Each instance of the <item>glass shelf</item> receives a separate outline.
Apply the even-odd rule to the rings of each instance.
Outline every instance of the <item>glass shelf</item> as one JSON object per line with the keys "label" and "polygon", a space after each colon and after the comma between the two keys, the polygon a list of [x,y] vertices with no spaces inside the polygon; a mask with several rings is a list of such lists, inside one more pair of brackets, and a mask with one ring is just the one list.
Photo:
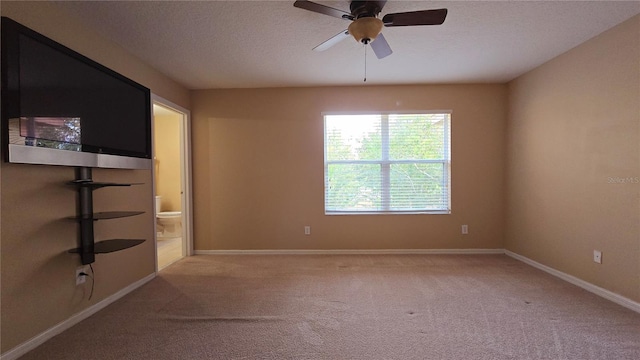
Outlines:
{"label": "glass shelf", "polygon": [[139,215],[144,213],[144,211],[111,211],[107,212],[103,212],[93,213],[92,219],[88,216],[84,217],[80,216],[76,217],[70,217],[70,219],[81,220],[91,220],[96,221],[101,220],[121,218]]}
{"label": "glass shelf", "polygon": [[[94,243],[94,254],[100,254],[113,252],[122,250],[133,247],[140,244],[146,240],[140,239],[112,239],[110,240],[105,240]],[[69,250],[69,253],[81,253],[83,249],[79,248]]]}
{"label": "glass shelf", "polygon": [[84,187],[88,187],[93,190],[105,187],[123,187],[135,185],[140,185],[144,183],[124,183],[102,182],[94,182],[91,180],[75,180],[68,183],[75,186]]}

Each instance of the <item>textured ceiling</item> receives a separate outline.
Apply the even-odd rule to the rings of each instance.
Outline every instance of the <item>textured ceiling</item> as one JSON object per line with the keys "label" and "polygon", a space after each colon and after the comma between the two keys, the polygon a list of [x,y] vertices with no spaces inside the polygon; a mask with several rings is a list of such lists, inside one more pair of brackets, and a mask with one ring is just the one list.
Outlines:
{"label": "textured ceiling", "polygon": [[[365,48],[350,38],[323,52],[315,52],[310,49],[348,27],[348,21],[295,8],[292,1],[86,1],[57,3],[59,7],[189,89],[345,85],[358,85],[363,83],[365,63]],[[640,12],[640,1],[400,1],[389,0],[381,14],[437,8],[449,8],[448,16],[444,25],[384,28],[383,32],[394,53],[379,61],[369,48],[367,52],[367,84],[404,84],[506,82],[578,45]],[[322,4],[349,11],[349,1],[316,1]]]}

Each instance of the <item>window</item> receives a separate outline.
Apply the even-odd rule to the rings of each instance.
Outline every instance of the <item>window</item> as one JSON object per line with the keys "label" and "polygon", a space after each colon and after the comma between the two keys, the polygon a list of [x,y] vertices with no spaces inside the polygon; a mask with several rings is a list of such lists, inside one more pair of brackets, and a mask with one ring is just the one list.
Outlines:
{"label": "window", "polygon": [[398,213],[450,213],[450,112],[437,113],[357,115],[325,115],[325,214]]}

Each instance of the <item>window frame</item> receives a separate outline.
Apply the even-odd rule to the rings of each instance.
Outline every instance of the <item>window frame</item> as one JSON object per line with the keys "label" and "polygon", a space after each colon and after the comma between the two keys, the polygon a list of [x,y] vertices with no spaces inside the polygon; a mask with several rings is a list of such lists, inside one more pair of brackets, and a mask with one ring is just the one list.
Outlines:
{"label": "window frame", "polygon": [[[421,111],[414,111],[358,112],[322,112],[323,121],[324,183],[323,203],[325,215],[413,215],[418,214],[441,215],[451,214],[451,144],[452,110],[425,110]],[[390,159],[389,134],[388,120],[390,115],[412,115],[446,114],[449,118],[445,122],[444,130],[443,153],[444,157],[439,159],[400,159],[396,160]],[[444,194],[447,209],[431,210],[391,210],[391,164],[443,164],[443,186],[447,189]],[[355,165],[359,164],[380,165],[381,179],[382,205],[380,210],[327,210],[327,199],[329,166],[335,164]],[[328,160],[327,147],[327,116],[357,116],[360,115],[379,115],[381,119],[382,153],[380,160]]]}

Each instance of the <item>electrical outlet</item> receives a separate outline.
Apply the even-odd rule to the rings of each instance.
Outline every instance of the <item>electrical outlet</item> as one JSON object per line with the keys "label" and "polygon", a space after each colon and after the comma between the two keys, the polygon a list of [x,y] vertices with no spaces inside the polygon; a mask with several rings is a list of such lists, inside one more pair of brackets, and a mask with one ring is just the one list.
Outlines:
{"label": "electrical outlet", "polygon": [[304,234],[306,235],[310,235],[311,233],[311,227],[309,226],[305,226],[304,229]]}
{"label": "electrical outlet", "polygon": [[83,274],[87,274],[86,267],[87,266],[81,266],[76,269],[75,273],[76,285],[78,285],[82,284],[86,282],[86,275],[81,275]]}
{"label": "electrical outlet", "polygon": [[602,262],[602,252],[598,250],[594,250],[593,253],[593,261],[596,263],[601,264]]}
{"label": "electrical outlet", "polygon": [[462,225],[461,228],[461,233],[464,234],[468,234],[468,225]]}

